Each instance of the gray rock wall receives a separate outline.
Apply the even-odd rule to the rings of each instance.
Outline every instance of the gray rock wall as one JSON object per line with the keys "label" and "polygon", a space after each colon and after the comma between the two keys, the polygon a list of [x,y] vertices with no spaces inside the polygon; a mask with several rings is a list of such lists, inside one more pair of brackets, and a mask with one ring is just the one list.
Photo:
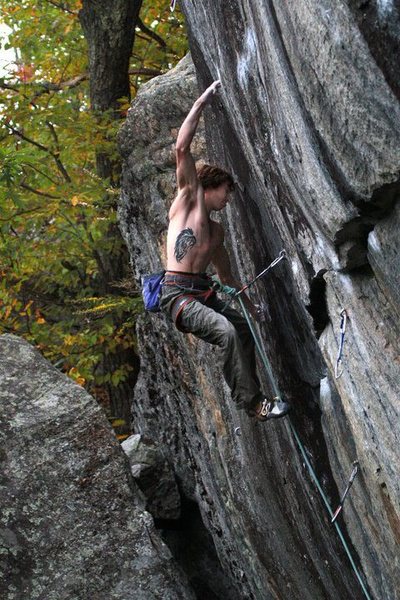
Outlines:
{"label": "gray rock wall", "polygon": [[[400,32],[398,9],[390,3],[314,2],[196,2],[182,0],[200,89],[219,77],[223,83],[220,97],[205,114],[207,154],[199,135],[195,152],[231,170],[237,182],[235,200],[222,220],[228,232],[227,245],[239,276],[244,282],[268,264],[284,246],[290,259],[253,290],[253,299],[267,302],[270,316],[259,329],[281,390],[293,403],[292,419],[333,508],[357,458],[361,469],[339,521],[373,598],[398,598],[400,525],[398,460],[399,414],[397,395],[399,377],[398,208],[400,164],[398,78],[391,55],[397,51]],[[163,317],[145,316],[138,325],[142,371],[136,391],[133,409],[136,429],[169,447],[183,491],[198,502],[226,572],[235,584],[239,598],[283,598],[287,599],[362,598],[362,592],[299,455],[287,422],[255,427],[235,411],[215,365],[215,349],[175,331]],[[163,260],[167,210],[174,193],[174,165],[173,146],[177,131],[198,92],[187,60],[178,69],[146,86],[132,106],[119,140],[126,162],[120,212],[121,226],[129,247],[136,275],[159,268]],[[341,378],[334,375],[339,337],[340,313],[344,308],[348,314]],[[240,424],[242,436],[233,432]]]}
{"label": "gray rock wall", "polygon": [[15,336],[3,335],[0,339],[0,429],[1,449],[0,512],[0,597],[5,600],[137,600],[194,599],[192,591],[155,529],[152,518],[142,507],[144,501],[129,475],[127,462],[110,426],[96,402],[80,387],[53,367],[29,344]]}

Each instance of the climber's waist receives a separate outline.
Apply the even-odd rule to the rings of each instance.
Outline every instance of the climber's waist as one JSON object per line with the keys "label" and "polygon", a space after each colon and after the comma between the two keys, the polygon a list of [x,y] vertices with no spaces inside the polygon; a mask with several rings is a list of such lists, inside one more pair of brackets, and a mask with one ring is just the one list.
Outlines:
{"label": "climber's waist", "polygon": [[190,290],[206,290],[212,288],[213,282],[211,278],[205,273],[193,273],[174,271],[166,271],[164,278],[163,285],[168,286],[176,286]]}

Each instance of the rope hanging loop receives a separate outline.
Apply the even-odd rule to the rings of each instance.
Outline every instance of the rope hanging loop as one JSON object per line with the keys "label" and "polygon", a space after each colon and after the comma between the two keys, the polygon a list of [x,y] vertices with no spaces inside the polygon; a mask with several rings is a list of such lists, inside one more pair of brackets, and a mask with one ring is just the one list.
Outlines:
{"label": "rope hanging loop", "polygon": [[[356,564],[343,534],[338,523],[336,522],[336,518],[340,512],[344,501],[357,474],[358,470],[358,461],[353,461],[353,470],[339,506],[334,514],[327,497],[318,479],[314,469],[310,462],[305,449],[294,426],[289,417],[287,417],[290,430],[291,430],[310,475],[316,486],[327,509],[330,517],[339,537],[357,579],[367,600],[372,600],[370,595]],[[251,331],[258,351],[275,394],[277,398],[281,398],[279,389],[275,380],[273,372],[267,356],[262,347],[259,339],[243,301],[239,295],[238,300]],[[343,309],[341,313],[342,318],[341,329],[342,337],[341,350],[343,347],[343,343],[347,319],[347,312]]]}

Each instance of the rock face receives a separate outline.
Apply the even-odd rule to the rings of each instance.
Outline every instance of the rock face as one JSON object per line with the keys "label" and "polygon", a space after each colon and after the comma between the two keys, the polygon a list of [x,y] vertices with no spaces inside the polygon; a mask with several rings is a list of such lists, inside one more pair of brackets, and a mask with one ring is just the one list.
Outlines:
{"label": "rock face", "polygon": [[172,468],[158,447],[147,440],[142,438],[140,434],[129,436],[121,445],[128,458],[131,468],[131,472],[143,494],[146,499],[146,508],[155,519],[179,520],[181,513],[181,500],[179,491]]}
{"label": "rock face", "polygon": [[[181,0],[190,32],[190,42],[200,90],[219,77],[223,83],[220,97],[205,113],[207,153],[201,131],[194,147],[196,155],[225,167],[233,173],[237,184],[235,199],[223,218],[233,267],[242,281],[249,280],[285,248],[289,258],[252,291],[253,299],[268,303],[269,319],[258,328],[280,389],[294,405],[291,418],[333,509],[350,476],[352,460],[359,459],[360,469],[339,521],[371,598],[399,599],[398,545],[400,541],[399,477],[398,472],[399,409],[397,394],[399,374],[398,200],[400,192],[400,138],[399,75],[392,58],[400,38],[399,12],[391,3],[319,2],[221,2]],[[362,599],[362,591],[294,442],[288,420],[255,427],[233,407],[227,390],[215,366],[215,348],[175,331],[165,317],[146,316],[137,324],[142,367],[133,406],[136,430],[168,447],[183,494],[198,503],[205,526],[212,535],[219,560],[239,599]],[[136,276],[162,267],[168,208],[174,194],[174,142],[179,126],[198,93],[191,66],[187,59],[177,69],[145,86],[130,110],[119,139],[125,163],[120,212],[121,227],[129,248]],[[342,309],[348,315],[340,377],[335,377]],[[262,379],[267,392],[272,389],[269,380]]]}
{"label": "rock face", "polygon": [[151,516],[142,509],[143,498],[129,475],[125,457],[107,421],[93,398],[48,363],[27,343],[13,336],[0,336],[0,407],[2,467],[0,497],[2,510],[0,515],[1,557],[0,595],[3,600],[88,600],[168,599],[195,598],[185,578],[174,563],[170,552],[155,530]]}

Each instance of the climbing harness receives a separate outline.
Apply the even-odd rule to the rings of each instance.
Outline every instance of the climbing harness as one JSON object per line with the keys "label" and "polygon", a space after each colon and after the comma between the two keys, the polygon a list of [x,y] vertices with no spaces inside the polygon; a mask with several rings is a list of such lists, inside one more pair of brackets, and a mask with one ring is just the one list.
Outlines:
{"label": "climbing harness", "polygon": [[343,350],[347,321],[347,313],[345,309],[343,309],[340,314],[341,318],[340,331],[340,337],[339,348],[335,368],[335,379],[337,379],[343,374],[343,369],[339,370],[341,362]]}
{"label": "climbing harness", "polygon": [[[355,461],[352,475],[338,508],[334,514],[328,499],[321,486],[306,451],[294,426],[289,415],[286,419],[300,452],[311,478],[314,482],[328,511],[331,521],[334,526],[356,576],[367,600],[372,600],[351,553],[340,527],[336,521],[336,519],[341,510],[345,498],[353,482],[358,470],[358,462]],[[281,395],[273,374],[271,365],[267,356],[263,349],[258,335],[248,313],[240,294],[247,289],[260,277],[268,271],[287,255],[284,249],[277,258],[262,272],[246,286],[245,286],[238,292],[232,288],[221,286],[221,290],[232,296],[232,299],[237,298],[240,304],[241,309],[247,321],[257,349],[276,397],[281,400]],[[347,316],[346,310],[343,310],[341,314],[342,318],[341,331],[341,340],[338,358],[340,361],[341,353],[343,347]]]}
{"label": "climbing harness", "polygon": [[214,289],[204,291],[192,292],[191,294],[187,294],[179,296],[175,301],[172,307],[171,314],[172,319],[176,326],[179,331],[186,332],[181,326],[180,321],[183,310],[187,304],[196,300],[204,304],[215,294]]}
{"label": "climbing harness", "polygon": [[176,271],[166,270],[163,282],[164,287],[173,286],[181,289],[182,293],[177,296],[173,302],[171,312],[171,316],[174,323],[178,330],[185,332],[185,330],[181,327],[180,322],[183,310],[187,304],[196,300],[207,305],[207,301],[215,295],[215,291],[212,286],[212,281],[206,273],[198,274]]}
{"label": "climbing harness", "polygon": [[358,472],[358,467],[359,463],[356,459],[356,461],[353,461],[353,469],[351,474],[346,488],[343,494],[339,504],[338,507],[334,513],[332,518],[331,521],[332,525],[335,522],[343,507],[343,504],[348,493],[351,487]]}

